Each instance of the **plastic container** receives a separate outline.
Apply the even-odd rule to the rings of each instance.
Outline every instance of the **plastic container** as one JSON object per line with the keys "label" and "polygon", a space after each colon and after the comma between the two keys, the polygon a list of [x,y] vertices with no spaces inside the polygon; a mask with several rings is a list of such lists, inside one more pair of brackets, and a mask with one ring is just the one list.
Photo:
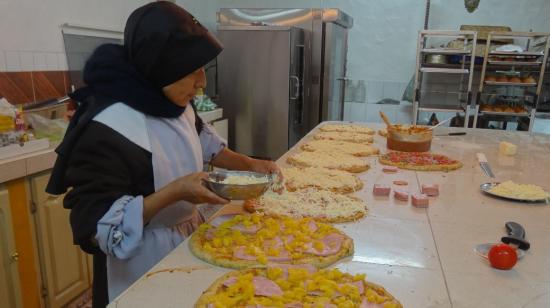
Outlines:
{"label": "plastic container", "polygon": [[433,137],[433,131],[427,126],[397,125],[393,125],[392,127],[388,127],[387,148],[393,150],[407,152],[426,152],[430,150]]}

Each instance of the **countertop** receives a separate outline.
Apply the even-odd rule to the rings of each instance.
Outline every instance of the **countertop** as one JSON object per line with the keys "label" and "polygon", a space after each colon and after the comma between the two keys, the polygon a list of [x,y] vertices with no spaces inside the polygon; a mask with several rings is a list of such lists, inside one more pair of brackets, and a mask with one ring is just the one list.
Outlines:
{"label": "countertop", "polygon": [[[0,159],[0,184],[12,180],[24,177],[53,168],[56,158],[55,148],[57,147],[58,143],[56,143],[51,145],[48,149],[38,151],[5,159]],[[203,112],[198,113],[205,122],[210,122],[222,118],[223,114],[223,108],[218,108],[211,111]]]}
{"label": "countertop", "polygon": [[[526,133],[472,129],[459,129],[437,128],[437,134],[451,131],[468,131],[466,136],[443,136],[434,138],[432,150],[462,161],[464,165],[461,169],[449,172],[418,172],[401,170],[396,174],[383,174],[376,157],[365,158],[371,163],[371,169],[359,176],[365,183],[364,189],[356,194],[367,202],[369,210],[367,217],[356,222],[335,225],[354,239],[355,255],[334,265],[344,271],[366,273],[369,280],[382,285],[408,307],[550,307],[550,213],[550,206],[545,204],[522,204],[492,198],[481,193],[478,185],[491,180],[479,168],[475,153],[484,151],[498,180],[512,179],[517,182],[535,183],[550,190],[550,136]],[[191,254],[186,240],[119,297],[110,304],[109,308],[144,307],[192,307],[202,292],[217,278],[230,270],[206,264]],[[497,242],[505,233],[504,223],[508,221],[515,221],[524,225],[531,248],[511,271],[494,270],[472,250],[478,243]],[[409,192],[418,192],[420,184],[435,183],[440,184],[440,197],[431,197],[429,209],[414,208],[407,202],[395,201],[391,198],[373,197],[372,188],[375,183],[390,183],[397,179],[409,181]],[[498,156],[498,144],[501,140],[518,144],[518,154],[513,157]],[[235,203],[222,208],[222,212],[241,212],[240,205]],[[283,167],[287,155],[296,151],[299,145],[311,137],[311,133],[279,160]],[[375,145],[385,152],[385,140],[376,134]],[[366,124],[378,129],[380,124]]]}

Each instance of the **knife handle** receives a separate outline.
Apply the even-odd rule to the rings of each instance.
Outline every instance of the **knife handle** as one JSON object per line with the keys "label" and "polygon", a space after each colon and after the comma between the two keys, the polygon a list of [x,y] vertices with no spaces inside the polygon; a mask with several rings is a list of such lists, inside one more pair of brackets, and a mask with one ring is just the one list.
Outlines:
{"label": "knife handle", "polygon": [[519,249],[526,250],[530,249],[530,244],[525,238],[526,233],[524,228],[519,224],[515,222],[507,222],[505,225],[508,236],[502,237],[501,240],[504,243],[517,245]]}
{"label": "knife handle", "polygon": [[466,132],[452,132],[447,135],[451,136],[455,136],[466,135]]}

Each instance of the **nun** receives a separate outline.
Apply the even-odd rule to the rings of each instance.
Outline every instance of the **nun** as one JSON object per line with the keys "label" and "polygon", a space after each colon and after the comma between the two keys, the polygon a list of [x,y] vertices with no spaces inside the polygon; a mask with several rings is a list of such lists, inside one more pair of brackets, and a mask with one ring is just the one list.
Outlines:
{"label": "nun", "polygon": [[93,256],[93,307],[104,307],[177,246],[204,221],[195,206],[202,203],[223,204],[228,202],[205,188],[201,182],[207,175],[202,171],[205,164],[233,170],[246,170],[264,173],[281,172],[273,162],[253,159],[229,150],[225,141],[196,114],[192,101],[197,89],[206,87],[204,66],[223,50],[219,41],[189,13],[172,2],[158,1],[140,7],[131,14],[126,22],[123,45],[105,44],[96,49],[85,65],[82,78],[87,86],[74,92],[71,97],[79,103],[63,141],[56,150],[58,156],[46,192],[53,194],[66,193],[63,206],[69,210],[74,243]]}

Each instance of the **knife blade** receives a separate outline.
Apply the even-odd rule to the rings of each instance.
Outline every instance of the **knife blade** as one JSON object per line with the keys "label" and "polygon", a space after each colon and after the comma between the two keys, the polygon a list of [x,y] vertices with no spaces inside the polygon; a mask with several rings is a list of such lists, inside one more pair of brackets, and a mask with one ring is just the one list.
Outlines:
{"label": "knife blade", "polygon": [[526,250],[530,249],[530,244],[525,238],[526,233],[524,228],[519,223],[513,222],[506,222],[505,225],[508,236],[502,237],[501,240],[503,243],[516,245],[519,249]]}
{"label": "knife blade", "polygon": [[482,169],[486,174],[488,176],[492,178],[495,178],[495,176],[491,169],[488,161],[484,153],[477,153],[478,163],[479,161],[480,166]]}

